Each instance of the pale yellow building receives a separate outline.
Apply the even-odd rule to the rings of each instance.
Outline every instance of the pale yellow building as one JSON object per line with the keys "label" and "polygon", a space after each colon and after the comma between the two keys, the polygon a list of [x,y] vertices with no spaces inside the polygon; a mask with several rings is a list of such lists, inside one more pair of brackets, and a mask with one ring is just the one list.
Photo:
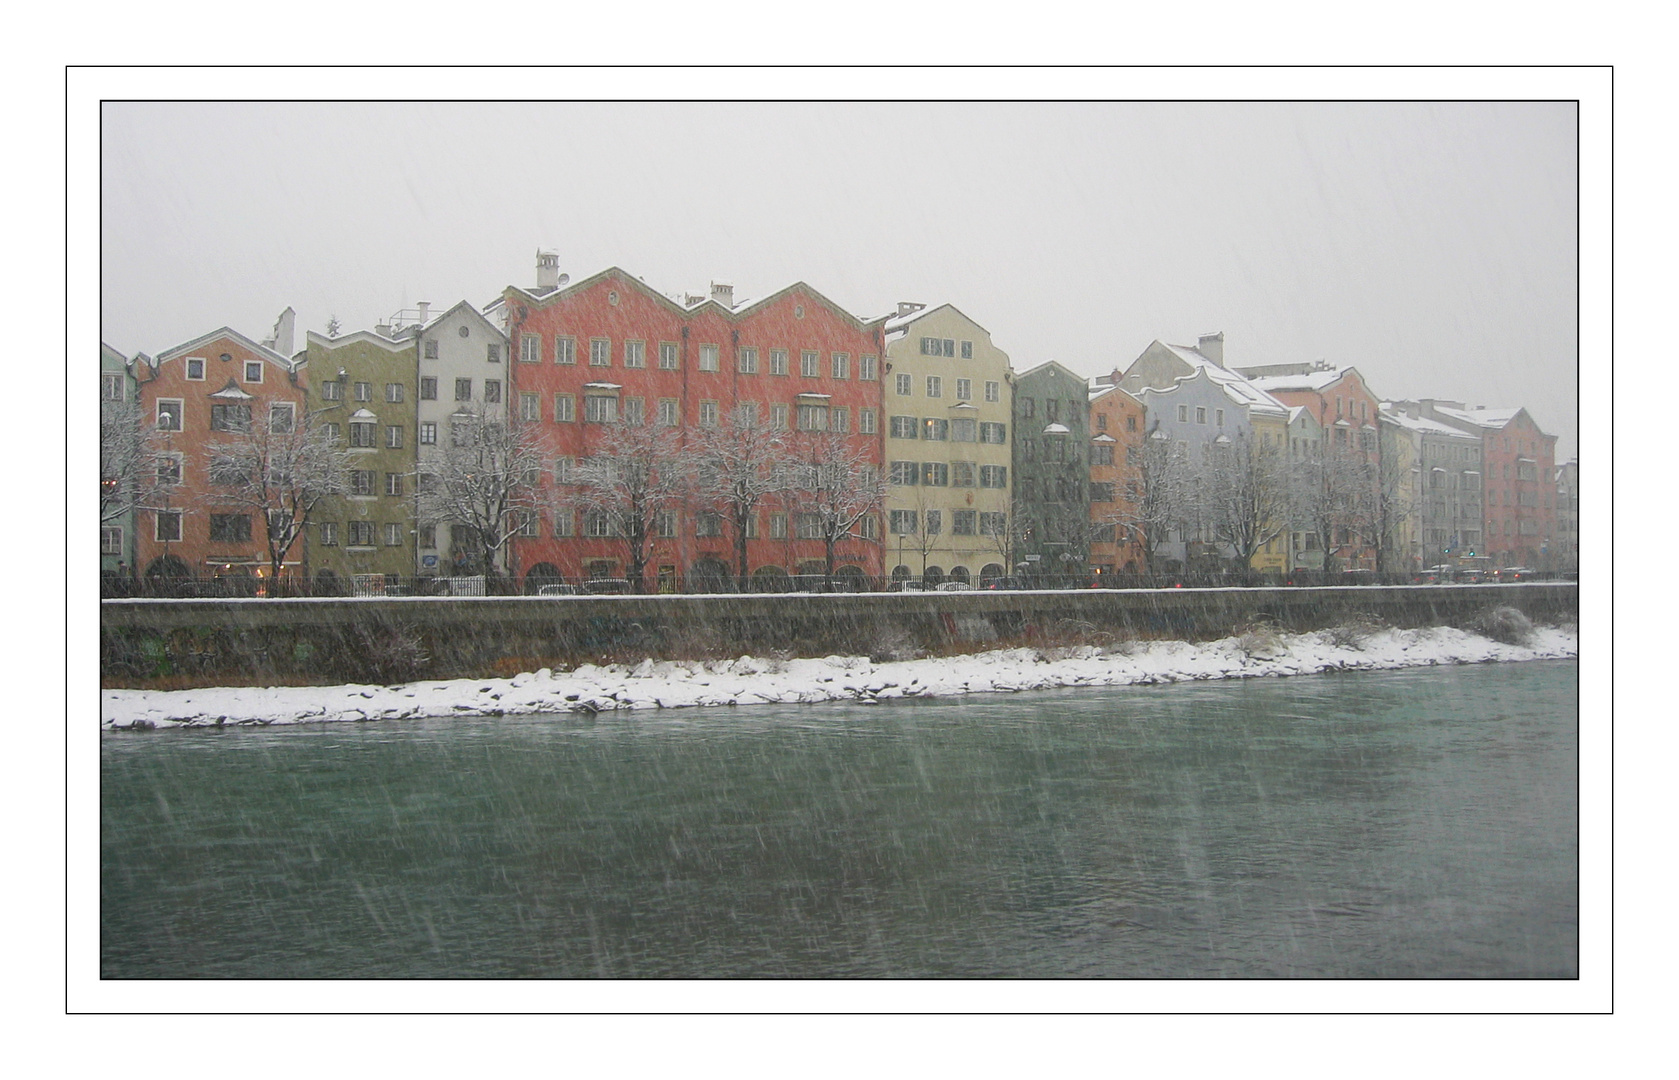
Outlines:
{"label": "pale yellow building", "polygon": [[905,303],[888,325],[883,389],[882,427],[887,484],[885,505],[884,562],[894,580],[922,580],[931,585],[953,580],[976,585],[1007,573],[1010,559],[1012,396],[1008,355],[993,345],[988,331],[949,304],[930,308]]}

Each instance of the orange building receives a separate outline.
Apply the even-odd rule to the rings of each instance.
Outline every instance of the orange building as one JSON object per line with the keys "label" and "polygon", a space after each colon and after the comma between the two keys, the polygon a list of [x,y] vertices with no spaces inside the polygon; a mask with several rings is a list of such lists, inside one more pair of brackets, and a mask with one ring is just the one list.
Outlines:
{"label": "orange building", "polygon": [[[616,266],[567,286],[552,255],[539,255],[537,288],[510,286],[487,314],[501,320],[510,341],[512,387],[521,423],[535,423],[556,456],[556,467],[542,476],[556,507],[564,505],[564,475],[598,448],[607,423],[620,419],[675,428],[686,445],[692,432],[725,423],[739,404],[751,404],[761,422],[790,430],[843,432],[877,470],[882,460],[881,384],[884,316],[867,321],[854,317],[801,281],[757,301],[735,303],[730,285],[712,285],[710,295],[672,298]],[[590,536],[580,516],[560,510],[533,536],[520,535],[514,543],[514,572],[573,580],[623,576],[623,544],[612,537]],[[657,539],[649,568],[661,590],[681,588],[691,576],[728,579],[734,572],[733,538],[710,515],[689,507]],[[822,540],[803,535],[787,507],[764,507],[748,534],[748,560],[752,574],[819,573],[826,556]],[[883,573],[878,515],[870,515],[836,553],[840,573],[876,577]]]}
{"label": "orange building", "polygon": [[1142,573],[1146,563],[1137,526],[1142,479],[1139,455],[1146,430],[1144,405],[1119,387],[1097,383],[1091,387],[1089,404],[1090,462],[1090,519],[1092,527],[1089,564],[1096,587],[1124,584],[1124,576]]}
{"label": "orange building", "polygon": [[[142,405],[162,433],[164,454],[159,475],[168,474],[167,496],[161,508],[137,514],[135,565],[147,579],[184,579],[249,578],[254,593],[259,570],[269,565],[264,523],[247,510],[213,503],[206,448],[253,423],[289,413],[294,423],[302,420],[305,387],[302,357],[290,358],[292,328],[290,309],[286,310],[270,343],[257,343],[227,326],[161,352],[154,361],[139,356],[136,371]],[[301,544],[286,559],[288,569],[301,557]]]}

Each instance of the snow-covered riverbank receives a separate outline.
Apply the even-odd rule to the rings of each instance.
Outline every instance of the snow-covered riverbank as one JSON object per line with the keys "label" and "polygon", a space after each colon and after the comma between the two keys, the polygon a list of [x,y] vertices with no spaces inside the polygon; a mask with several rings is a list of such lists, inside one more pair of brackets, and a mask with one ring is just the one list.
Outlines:
{"label": "snow-covered riverbank", "polygon": [[870,701],[1063,687],[1150,684],[1209,679],[1297,675],[1339,670],[1374,670],[1433,665],[1577,657],[1579,640],[1573,630],[1536,627],[1528,646],[1502,644],[1467,631],[1434,627],[1414,630],[1380,630],[1360,639],[1339,631],[1235,637],[1208,643],[1132,642],[1109,648],[1011,649],[961,656],[878,663],[854,656],[783,660],[748,657],[713,662],[645,661],[637,665],[584,666],[562,673],[545,669],[508,678],[418,682],[394,686],[236,687],[175,691],[103,690],[100,722],[106,728],[284,724],[455,716],[474,716],[833,701]]}

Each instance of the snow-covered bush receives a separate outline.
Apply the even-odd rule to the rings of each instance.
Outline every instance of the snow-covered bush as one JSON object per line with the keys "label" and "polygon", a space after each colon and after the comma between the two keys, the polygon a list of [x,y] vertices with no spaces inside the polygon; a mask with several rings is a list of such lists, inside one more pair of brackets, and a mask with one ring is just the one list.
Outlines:
{"label": "snow-covered bush", "polygon": [[1356,614],[1339,624],[1324,631],[1324,639],[1331,644],[1343,648],[1362,650],[1366,642],[1371,636],[1387,627],[1386,622],[1379,616],[1367,613]]}
{"label": "snow-covered bush", "polygon": [[1236,638],[1236,647],[1248,658],[1268,658],[1276,656],[1282,649],[1281,629],[1275,620],[1262,616],[1255,618],[1239,629]]}
{"label": "snow-covered bush", "polygon": [[1476,621],[1474,629],[1484,636],[1504,644],[1525,645],[1531,641],[1533,630],[1532,622],[1518,609],[1508,606],[1500,606],[1484,612]]}

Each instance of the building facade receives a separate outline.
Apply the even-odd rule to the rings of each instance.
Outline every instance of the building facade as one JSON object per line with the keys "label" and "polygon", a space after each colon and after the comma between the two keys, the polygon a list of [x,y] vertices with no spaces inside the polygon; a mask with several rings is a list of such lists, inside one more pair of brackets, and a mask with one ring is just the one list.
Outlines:
{"label": "building facade", "polygon": [[[290,340],[278,340],[272,348],[225,327],[163,351],[136,371],[144,413],[157,425],[161,439],[160,477],[167,472],[169,482],[160,489],[157,508],[135,514],[135,564],[147,578],[171,580],[237,579],[240,587],[258,592],[260,571],[269,564],[265,524],[254,511],[221,503],[208,466],[212,447],[234,442],[258,425],[287,417],[300,422],[306,387],[303,365],[289,356]],[[294,574],[302,556],[294,547],[284,571]]]}
{"label": "building facade", "polygon": [[1383,403],[1384,468],[1403,476],[1407,512],[1401,538],[1406,561],[1404,568],[1413,572],[1440,565],[1455,565],[1458,559],[1474,558],[1482,547],[1482,486],[1481,440],[1459,429],[1422,416],[1420,408],[1414,403]]}
{"label": "building facade", "polygon": [[888,325],[884,390],[886,559],[893,581],[916,579],[930,586],[948,580],[978,585],[1008,573],[1006,553],[1011,505],[1011,378],[1008,355],[993,345],[989,332],[950,304],[927,308],[905,303]]}
{"label": "building facade", "polygon": [[1111,587],[1123,584],[1125,577],[1141,574],[1146,566],[1139,527],[1139,506],[1142,482],[1141,453],[1147,426],[1145,409],[1141,401],[1115,386],[1097,384],[1089,389],[1090,568],[1094,585]]}
{"label": "building facade", "polygon": [[1089,457],[1090,441],[1087,380],[1061,364],[1048,361],[1015,376],[1013,410],[1014,527],[1011,535],[1014,572],[1030,579],[1043,579],[1047,583],[1083,583],[1089,576],[1091,527]]}
{"label": "building facade", "polygon": [[[691,451],[705,432],[742,416],[785,431],[793,448],[819,445],[832,432],[849,452],[863,455],[877,476],[881,465],[881,375],[884,317],[866,321],[851,315],[801,281],[758,301],[736,304],[730,286],[714,284],[709,295],[669,297],[615,266],[568,286],[550,257],[539,260],[536,288],[508,287],[493,318],[503,318],[512,354],[513,386],[522,407],[521,423],[536,425],[554,454],[555,467],[543,473],[544,502],[552,508],[536,535],[516,538],[512,570],[521,577],[540,569],[544,579],[569,581],[622,577],[626,572],[625,543],[597,522],[575,480],[576,468],[602,448],[609,426],[620,422],[673,429],[678,444]],[[706,507],[688,506],[661,518],[649,564],[660,590],[681,590],[690,579],[728,581],[734,538]],[[822,573],[826,546],[792,496],[757,513],[748,532],[749,573],[774,575]],[[837,570],[845,577],[878,577],[882,572],[879,514],[871,511],[836,547]]]}
{"label": "building facade", "polygon": [[[111,577],[120,574],[125,578],[131,573],[135,563],[134,539],[135,513],[131,506],[135,496],[131,493],[116,493],[111,506],[121,511],[106,519],[103,514],[100,526],[100,568],[102,576]],[[113,422],[125,422],[130,406],[137,401],[138,389],[131,360],[109,345],[100,342],[100,404],[102,410],[110,410]],[[129,477],[126,482],[133,484],[137,478]]]}
{"label": "building facade", "polygon": [[396,340],[377,332],[360,331],[332,338],[311,331],[306,335],[307,397],[310,422],[325,427],[350,456],[347,494],[324,498],[315,508],[307,533],[306,560],[317,591],[328,594],[350,590],[379,593],[414,574],[416,545],[414,503],[416,479],[415,403],[418,391],[414,339]]}

